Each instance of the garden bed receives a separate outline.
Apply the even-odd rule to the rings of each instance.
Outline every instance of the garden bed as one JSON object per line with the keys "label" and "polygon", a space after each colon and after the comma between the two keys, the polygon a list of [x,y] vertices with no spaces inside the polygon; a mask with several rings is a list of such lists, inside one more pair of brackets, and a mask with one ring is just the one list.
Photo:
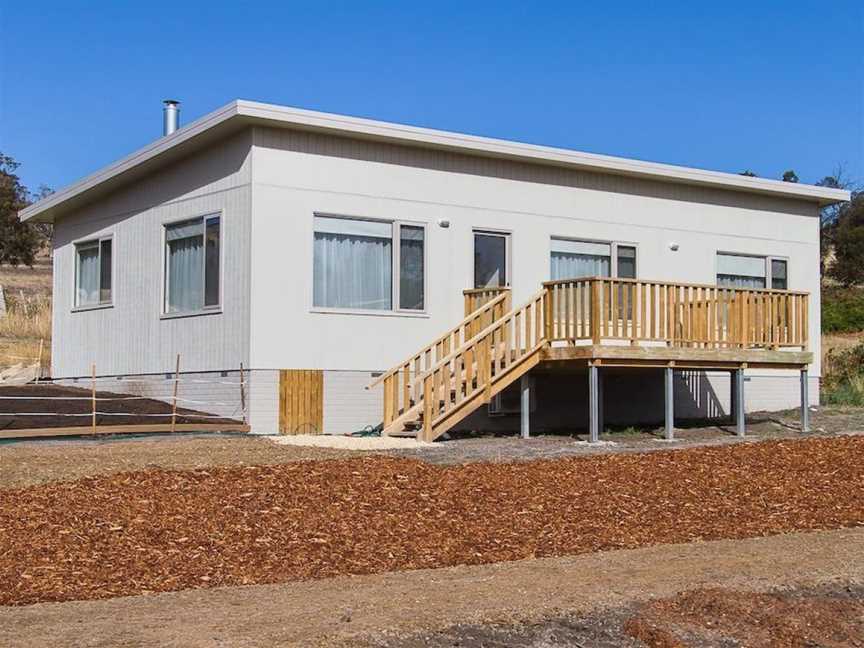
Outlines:
{"label": "garden bed", "polygon": [[378,457],[188,471],[143,470],[0,492],[0,605],[20,605],[38,602],[101,598],[194,588],[317,579],[332,576],[495,562],[712,539],[753,537],[802,530],[827,529],[864,525],[864,437],[769,442],[635,454],[604,455],[518,463],[486,463],[441,467],[414,460]]}
{"label": "garden bed", "polygon": [[[92,426],[92,393],[90,389],[86,389],[47,384],[36,385],[0,386],[0,432],[15,430],[83,427]],[[128,394],[96,390],[96,399],[118,399],[116,400],[97,400],[97,411],[106,413],[96,415],[96,426],[112,426],[170,424],[172,419],[172,403],[148,398],[138,398]],[[228,418],[213,418],[205,412],[177,407],[176,424],[211,424],[240,425],[241,421]]]}

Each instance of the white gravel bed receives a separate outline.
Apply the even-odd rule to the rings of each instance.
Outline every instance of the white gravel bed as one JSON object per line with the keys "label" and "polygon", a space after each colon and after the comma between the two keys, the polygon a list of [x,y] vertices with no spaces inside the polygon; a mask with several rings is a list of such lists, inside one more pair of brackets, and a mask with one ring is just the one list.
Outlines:
{"label": "white gravel bed", "polygon": [[430,448],[433,444],[419,441],[413,438],[397,437],[354,437],[323,434],[321,435],[290,435],[268,436],[267,438],[276,444],[333,448],[351,450],[380,450]]}

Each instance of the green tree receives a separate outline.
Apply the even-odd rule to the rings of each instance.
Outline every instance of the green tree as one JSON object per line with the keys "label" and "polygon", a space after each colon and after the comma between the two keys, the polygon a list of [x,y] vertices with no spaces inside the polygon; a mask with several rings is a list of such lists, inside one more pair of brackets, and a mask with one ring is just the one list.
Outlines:
{"label": "green tree", "polygon": [[[827,270],[826,262],[834,249],[840,214],[847,208],[848,203],[835,203],[822,208],[820,212],[820,265],[823,275]],[[838,165],[832,174],[823,178],[815,185],[829,188],[850,190],[854,193],[856,189],[855,183],[850,179],[843,165]]]}
{"label": "green tree", "polygon": [[758,177],[756,173],[749,169],[739,173],[739,175],[749,177]]}
{"label": "green tree", "polygon": [[840,205],[834,222],[829,226],[829,244],[834,253],[834,259],[827,271],[829,275],[845,286],[859,285],[864,283],[864,193],[859,191],[853,193],[850,201]]}
{"label": "green tree", "polygon": [[30,194],[15,173],[19,165],[15,160],[10,157],[0,153],[0,264],[9,264],[15,266],[20,264],[33,265],[36,253],[43,241],[42,235],[32,226],[18,220],[18,211],[30,203]]}
{"label": "green tree", "polygon": [[795,171],[790,169],[784,172],[782,176],[782,181],[787,182],[794,183],[798,183],[799,179]]}

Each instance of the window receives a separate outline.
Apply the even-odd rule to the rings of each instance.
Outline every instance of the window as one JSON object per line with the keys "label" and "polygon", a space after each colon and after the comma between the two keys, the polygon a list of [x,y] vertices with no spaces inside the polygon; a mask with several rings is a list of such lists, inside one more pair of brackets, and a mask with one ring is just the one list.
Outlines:
{"label": "window", "polygon": [[[398,305],[395,310],[422,311],[425,303],[425,230],[423,226],[344,217],[315,215],[314,220],[313,267],[313,306],[320,308],[336,308],[366,310],[394,310],[394,304]],[[397,281],[393,280],[394,272],[398,273]]]}
{"label": "window", "polygon": [[504,287],[509,285],[509,253],[510,235],[506,233],[474,231],[474,288]]}
{"label": "window", "polygon": [[550,275],[552,280],[597,276],[604,277],[612,276],[613,270],[612,261],[614,255],[616,259],[616,276],[624,278],[636,278],[636,246],[600,242],[580,241],[553,237],[551,249],[551,271]]}
{"label": "window", "polygon": [[76,244],[76,280],[75,303],[76,307],[88,307],[112,304],[112,238],[104,238]]}
{"label": "window", "polygon": [[219,308],[220,302],[220,216],[213,215],[165,225],[166,259],[165,312],[171,314]]}
{"label": "window", "polygon": [[788,288],[787,273],[787,263],[786,259],[728,253],[717,253],[717,282],[719,286],[740,288],[759,289],[769,287],[784,290]]}
{"label": "window", "polygon": [[772,289],[778,289],[785,290],[788,288],[787,279],[787,261],[779,259],[771,259],[771,285]]}
{"label": "window", "polygon": [[635,279],[636,277],[636,248],[632,246],[617,245],[617,277]]}
{"label": "window", "polygon": [[399,229],[400,235],[400,250],[399,254],[400,264],[399,304],[401,309],[412,310],[424,310],[424,229],[418,226],[400,225]]}

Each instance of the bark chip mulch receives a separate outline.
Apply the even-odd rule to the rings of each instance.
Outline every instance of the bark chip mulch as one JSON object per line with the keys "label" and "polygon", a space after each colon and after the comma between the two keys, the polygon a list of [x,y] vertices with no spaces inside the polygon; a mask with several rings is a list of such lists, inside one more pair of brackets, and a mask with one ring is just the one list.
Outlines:
{"label": "bark chip mulch", "polygon": [[192,588],[279,582],[399,570],[497,562],[658,544],[753,536],[864,525],[864,437],[769,442],[635,454],[607,455],[510,464],[484,463],[445,467],[381,456],[251,467],[220,467],[188,471],[144,470],[0,492],[0,605],[20,605],[38,602],[102,598]]}

